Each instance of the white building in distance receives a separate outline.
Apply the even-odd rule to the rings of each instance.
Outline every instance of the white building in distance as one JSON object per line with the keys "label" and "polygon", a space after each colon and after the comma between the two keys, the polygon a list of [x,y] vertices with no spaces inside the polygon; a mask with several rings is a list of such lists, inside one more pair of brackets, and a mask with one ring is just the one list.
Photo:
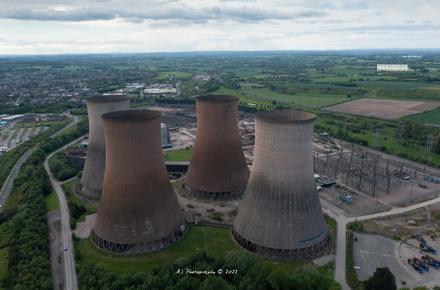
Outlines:
{"label": "white building in distance", "polygon": [[408,64],[377,64],[377,71],[408,71]]}

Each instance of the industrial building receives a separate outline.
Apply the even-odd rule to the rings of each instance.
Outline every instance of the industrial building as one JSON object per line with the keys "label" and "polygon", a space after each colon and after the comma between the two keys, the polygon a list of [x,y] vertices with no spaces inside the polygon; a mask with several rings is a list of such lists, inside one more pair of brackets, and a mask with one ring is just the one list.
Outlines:
{"label": "industrial building", "polygon": [[408,71],[408,64],[377,64],[377,71]]}
{"label": "industrial building", "polygon": [[151,110],[127,110],[104,114],[102,117],[105,134],[106,152],[105,175],[101,198],[96,219],[92,233],[93,243],[98,247],[109,252],[121,254],[137,254],[148,253],[160,250],[169,246],[180,240],[186,232],[187,228],[182,212],[169,180],[166,168],[161,145],[160,112]]}
{"label": "industrial building", "polygon": [[86,161],[80,184],[80,191],[85,195],[90,197],[99,198],[101,194],[104,176],[106,147],[105,142],[104,133],[101,116],[106,113],[115,111],[126,110],[130,109],[130,97],[123,95],[110,95],[108,96],[99,96],[91,97],[86,99],[89,119],[89,134],[90,138],[87,146],[88,150]]}
{"label": "industrial building", "polygon": [[275,111],[262,111],[255,114],[255,147],[253,164],[251,173],[243,201],[242,201],[233,227],[233,237],[240,246],[264,258],[280,260],[297,260],[310,258],[319,255],[328,247],[330,240],[329,232],[323,216],[316,187],[313,169],[312,146],[314,122],[316,115],[304,111],[282,110]]}
{"label": "industrial building", "polygon": [[193,152],[185,181],[184,188],[187,193],[198,198],[209,199],[228,199],[237,197],[243,195],[249,175],[249,171],[247,167],[246,162],[241,145],[238,127],[238,97],[225,95],[210,95],[206,96],[201,96],[196,98],[197,113],[197,133]]}

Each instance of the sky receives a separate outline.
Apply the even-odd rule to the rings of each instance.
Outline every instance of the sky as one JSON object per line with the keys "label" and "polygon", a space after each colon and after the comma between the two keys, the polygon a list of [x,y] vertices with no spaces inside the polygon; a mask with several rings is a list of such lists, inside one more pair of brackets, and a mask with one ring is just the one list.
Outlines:
{"label": "sky", "polygon": [[111,53],[115,52],[130,53],[153,52],[288,50],[320,50],[414,48],[440,48],[440,33],[439,0],[378,0],[356,1],[281,0],[77,0],[0,0],[0,54],[53,54],[76,53]]}

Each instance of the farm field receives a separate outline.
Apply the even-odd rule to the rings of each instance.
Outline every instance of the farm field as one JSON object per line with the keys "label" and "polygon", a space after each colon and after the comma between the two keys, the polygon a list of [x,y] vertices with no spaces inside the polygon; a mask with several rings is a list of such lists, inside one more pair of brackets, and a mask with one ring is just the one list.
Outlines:
{"label": "farm field", "polygon": [[413,82],[403,82],[383,81],[371,81],[371,77],[370,76],[370,81],[357,81],[356,83],[359,85],[365,85],[372,86],[385,87],[406,88],[417,88],[426,87],[437,86],[432,84],[427,83]]}
{"label": "farm field", "polygon": [[369,78],[370,81],[364,81],[365,83],[370,82],[373,80],[384,79],[390,80],[394,80],[396,79],[395,77],[383,76],[362,76],[358,77],[334,77],[316,78],[313,80],[316,82],[327,82],[346,81],[350,81],[350,79],[358,78],[362,78],[361,77],[365,80],[367,78]]}
{"label": "farm field", "polygon": [[404,118],[407,119],[418,122],[422,123],[426,123],[440,125],[440,108],[438,108],[436,109],[425,113],[421,113],[407,116]]}
{"label": "farm field", "polygon": [[327,95],[323,94],[318,96],[318,95],[313,96],[304,94],[302,97],[300,94],[292,94],[294,95],[286,94],[281,94],[271,90],[268,88],[257,88],[243,87],[239,90],[247,94],[252,95],[268,99],[290,103],[299,104],[304,104],[305,106],[316,107],[323,107],[341,103],[348,100],[346,95]]}
{"label": "farm field", "polygon": [[249,77],[257,75],[261,75],[261,69],[257,68],[247,69],[243,69],[239,68],[241,69],[222,69],[221,72],[224,73],[232,73],[237,77]]}
{"label": "farm field", "polygon": [[264,100],[248,96],[242,93],[238,93],[230,89],[224,88],[225,87],[220,87],[220,88],[213,92],[212,92],[208,94],[219,95],[232,95],[237,96],[240,98],[239,102],[247,102],[255,104],[264,105],[272,105],[271,101]]}
{"label": "farm field", "polygon": [[406,101],[386,100],[374,99],[360,99],[362,100],[353,101],[348,103],[340,104],[326,108],[327,110],[352,114],[356,114],[366,116],[373,116],[385,119],[395,119],[407,115],[421,112],[432,109],[440,105],[437,103],[414,102]]}

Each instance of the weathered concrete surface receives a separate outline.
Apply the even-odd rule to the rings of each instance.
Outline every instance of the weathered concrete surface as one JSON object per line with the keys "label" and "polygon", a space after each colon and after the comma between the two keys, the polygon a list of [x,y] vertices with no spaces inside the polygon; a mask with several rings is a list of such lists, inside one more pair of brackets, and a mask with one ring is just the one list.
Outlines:
{"label": "weathered concrete surface", "polygon": [[76,224],[76,229],[72,231],[72,232],[76,234],[77,237],[82,238],[88,238],[94,225],[96,218],[96,214],[91,214],[93,215],[87,215],[84,222],[80,222]]}
{"label": "weathered concrete surface", "polygon": [[47,211],[48,225],[49,244],[51,267],[52,271],[52,275],[54,290],[59,290],[63,289],[63,272],[64,266],[62,262],[63,260],[63,251],[61,239],[61,234],[60,230],[61,226],[61,210],[53,210],[48,212]]}
{"label": "weathered concrete surface", "polygon": [[106,148],[105,144],[104,131],[102,123],[101,116],[106,113],[115,111],[126,110],[130,109],[130,97],[123,95],[113,95],[109,96],[99,96],[87,98],[86,101],[88,109],[89,121],[89,141],[86,160],[83,173],[81,180],[81,191],[87,196],[95,197],[99,198],[102,190],[103,181],[104,177]]}
{"label": "weathered concrete surface", "polygon": [[234,96],[211,95],[196,97],[197,111],[197,134],[189,168],[185,180],[185,184],[192,189],[196,191],[217,193],[222,192],[233,192],[241,189],[246,186],[249,177],[249,173],[241,146],[238,128],[238,97]]}
{"label": "weathered concrete surface", "polygon": [[184,221],[183,216],[167,174],[161,143],[160,120],[161,112],[149,110],[129,110],[109,113],[102,116],[105,133],[107,156],[103,189],[96,220],[93,230],[96,236],[107,242],[118,244],[138,244],[156,241],[179,231]]}
{"label": "weathered concrete surface", "polygon": [[[315,115],[310,113],[299,111],[283,110],[285,111],[263,111],[255,114],[255,126],[256,130],[254,158],[251,174],[243,201],[240,206],[234,227],[240,238],[265,248],[283,250],[296,250],[303,249],[308,257],[317,255],[327,247],[329,238],[328,231],[322,212],[315,184],[313,168],[312,149],[313,130]],[[320,248],[313,248],[318,244]],[[302,256],[297,259],[307,258]]]}
{"label": "weathered concrete surface", "polygon": [[320,266],[322,266],[328,264],[330,262],[335,260],[335,255],[329,255],[316,259],[313,260],[313,264]]}

